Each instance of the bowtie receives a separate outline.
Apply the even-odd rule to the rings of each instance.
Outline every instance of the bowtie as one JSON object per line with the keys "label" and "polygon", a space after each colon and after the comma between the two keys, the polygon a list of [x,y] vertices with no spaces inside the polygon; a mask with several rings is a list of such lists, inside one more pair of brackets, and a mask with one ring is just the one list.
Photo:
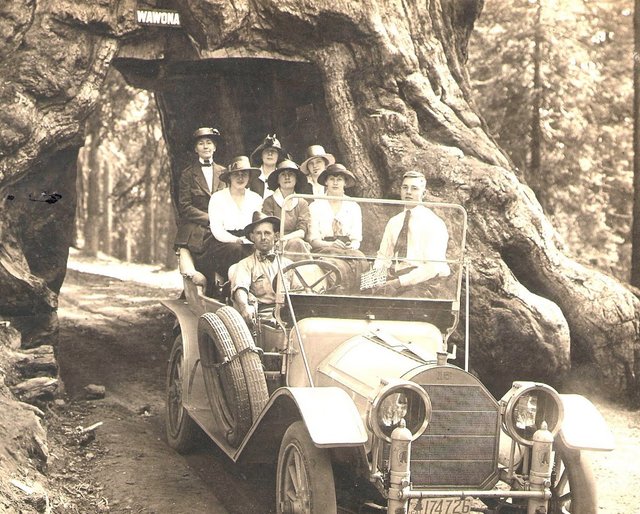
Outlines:
{"label": "bowtie", "polygon": [[264,254],[258,253],[257,255],[259,261],[264,262],[266,261],[273,262],[275,258],[275,253],[270,252],[272,253]]}
{"label": "bowtie", "polygon": [[204,160],[201,164],[201,166],[211,166],[212,164],[213,163],[209,160]]}

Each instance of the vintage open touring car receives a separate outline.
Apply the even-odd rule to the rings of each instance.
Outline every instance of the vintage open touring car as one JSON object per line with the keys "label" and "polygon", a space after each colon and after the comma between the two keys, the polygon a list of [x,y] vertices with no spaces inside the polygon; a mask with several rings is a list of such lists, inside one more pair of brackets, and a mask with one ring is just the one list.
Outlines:
{"label": "vintage open touring car", "polygon": [[[175,340],[169,359],[166,398],[168,443],[180,453],[193,446],[198,425],[233,461],[273,463],[276,471],[276,512],[326,514],[337,511],[337,491],[349,489],[361,512],[448,514],[474,512],[595,513],[597,509],[595,481],[583,451],[612,449],[612,436],[598,411],[584,396],[559,394],[547,384],[519,381],[498,401],[468,369],[468,347],[461,367],[447,362],[457,357],[449,338],[458,325],[461,305],[469,302],[465,268],[466,211],[452,204],[423,204],[445,222],[449,237],[444,268],[435,288],[426,281],[423,295],[416,288],[408,294],[385,287],[387,268],[375,261],[387,220],[404,209],[407,202],[349,198],[360,205],[365,225],[360,257],[326,254],[290,255],[277,248],[276,310],[258,314],[253,332],[221,293],[215,298],[204,296],[203,277],[195,270],[187,250],[181,249],[180,260],[186,298],[162,302],[176,315]],[[345,260],[349,269],[361,269],[357,277],[345,276]],[[411,266],[434,266],[434,262],[412,262]]]}

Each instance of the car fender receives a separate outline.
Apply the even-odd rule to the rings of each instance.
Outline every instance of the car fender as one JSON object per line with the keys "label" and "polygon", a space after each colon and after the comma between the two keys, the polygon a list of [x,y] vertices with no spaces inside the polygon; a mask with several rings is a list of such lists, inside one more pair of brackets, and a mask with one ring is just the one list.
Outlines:
{"label": "car fender", "polygon": [[335,387],[282,387],[274,393],[238,451],[236,458],[252,462],[262,462],[271,461],[274,456],[266,457],[274,452],[276,456],[284,432],[295,421],[302,419],[315,446],[322,448],[363,447],[368,437],[362,418],[350,396],[342,389]]}
{"label": "car fender", "polygon": [[575,394],[560,394],[564,409],[564,420],[559,435],[564,445],[571,449],[579,450],[610,451],[615,447],[614,437],[605,420],[593,403],[583,396]]}

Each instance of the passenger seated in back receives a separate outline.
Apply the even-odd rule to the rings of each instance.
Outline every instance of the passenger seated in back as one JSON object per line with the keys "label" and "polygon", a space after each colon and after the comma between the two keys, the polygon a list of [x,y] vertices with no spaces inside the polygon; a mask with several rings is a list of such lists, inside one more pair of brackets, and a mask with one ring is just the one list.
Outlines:
{"label": "passenger seated in back", "polygon": [[211,220],[211,231],[213,235],[212,252],[215,270],[219,274],[226,280],[229,267],[253,252],[253,245],[246,239],[244,227],[251,222],[253,213],[260,210],[262,205],[262,197],[246,188],[251,178],[259,175],[259,169],[251,167],[247,156],[237,156],[230,164],[227,170],[220,175],[220,179],[230,186],[213,194],[209,203],[209,216]]}
{"label": "passenger seated in back", "polygon": [[178,248],[187,248],[190,252],[197,270],[205,275],[210,285],[214,274],[213,261],[211,255],[213,239],[209,227],[208,204],[212,194],[225,186],[219,178],[225,168],[213,162],[213,157],[221,138],[220,132],[216,128],[203,127],[196,130],[193,135],[193,148],[197,157],[191,164],[181,171],[178,190],[178,229],[174,245]]}

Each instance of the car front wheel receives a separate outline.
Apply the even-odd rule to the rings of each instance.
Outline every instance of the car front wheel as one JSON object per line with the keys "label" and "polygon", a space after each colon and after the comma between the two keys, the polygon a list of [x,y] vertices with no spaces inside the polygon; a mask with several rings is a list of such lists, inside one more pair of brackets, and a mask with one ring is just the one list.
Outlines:
{"label": "car front wheel", "polygon": [[328,450],[319,448],[314,445],[303,422],[299,420],[290,426],[285,433],[279,451],[277,471],[277,486],[276,497],[278,514],[336,514],[337,510],[334,478]]}
{"label": "car front wheel", "polygon": [[596,484],[590,464],[586,454],[577,450],[568,449],[563,444],[557,444],[556,455],[553,477],[552,496],[549,507],[549,514],[596,514],[598,510],[596,488]]}
{"label": "car front wheel", "polygon": [[169,445],[181,454],[190,450],[197,441],[198,427],[189,415],[183,405],[183,389],[184,385],[183,364],[183,349],[182,336],[178,335],[175,340],[168,363],[166,385],[166,432]]}

